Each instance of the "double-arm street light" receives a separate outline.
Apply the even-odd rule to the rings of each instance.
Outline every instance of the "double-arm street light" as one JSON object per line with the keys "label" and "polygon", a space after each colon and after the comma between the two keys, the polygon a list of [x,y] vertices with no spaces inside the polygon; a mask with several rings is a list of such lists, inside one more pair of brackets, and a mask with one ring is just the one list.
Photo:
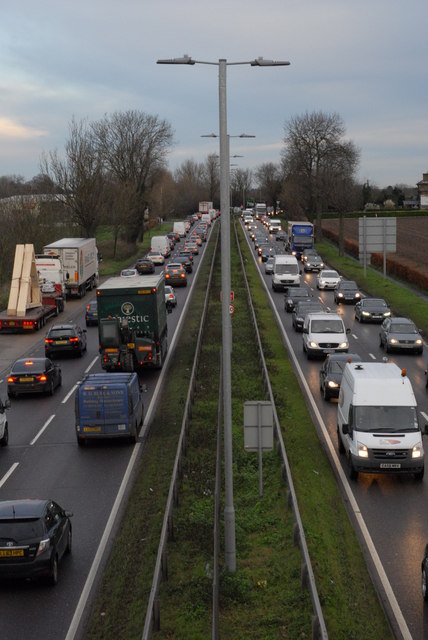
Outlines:
{"label": "double-arm street light", "polygon": [[[197,60],[192,59],[189,55],[185,54],[181,58],[165,59],[158,60],[157,64],[204,64],[218,66],[219,70],[219,126],[220,182],[221,238],[222,300],[222,359],[223,381],[223,415],[224,435],[225,499],[224,522],[225,530],[225,558],[226,566],[229,571],[236,571],[235,515],[233,497],[232,421],[231,382],[231,328],[230,305],[231,292],[230,277],[230,194],[229,185],[230,177],[229,154],[229,137],[227,133],[226,80],[226,66],[245,65],[263,67],[288,66],[291,62],[266,60],[262,57],[247,61],[235,62],[229,62],[225,59],[220,59],[216,62]],[[238,137],[254,137],[243,134]]]}

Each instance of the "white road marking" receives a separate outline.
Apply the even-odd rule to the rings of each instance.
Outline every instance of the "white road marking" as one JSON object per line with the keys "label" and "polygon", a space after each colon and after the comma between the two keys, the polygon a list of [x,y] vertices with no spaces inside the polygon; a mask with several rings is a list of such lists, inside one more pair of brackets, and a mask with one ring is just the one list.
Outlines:
{"label": "white road marking", "polygon": [[30,446],[34,445],[35,443],[43,433],[49,425],[54,418],[55,418],[55,414],[54,414],[49,417],[49,418],[45,423],[38,433],[29,444],[30,444]]}
{"label": "white road marking", "polygon": [[20,464],[16,462],[10,467],[10,468],[0,481],[0,488],[4,485],[7,480],[17,467]]}

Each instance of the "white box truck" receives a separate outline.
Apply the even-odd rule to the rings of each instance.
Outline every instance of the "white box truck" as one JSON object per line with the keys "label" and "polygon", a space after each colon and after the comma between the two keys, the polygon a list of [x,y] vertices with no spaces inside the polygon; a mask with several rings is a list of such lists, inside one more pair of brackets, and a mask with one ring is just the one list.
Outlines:
{"label": "white box truck", "polygon": [[85,295],[87,290],[91,290],[98,285],[98,280],[99,276],[98,271],[98,252],[95,238],[64,238],[43,247],[43,254],[50,256],[59,256],[63,273],[63,280],[67,296],[76,296],[81,298]]}
{"label": "white box truck", "polygon": [[337,428],[339,452],[347,456],[349,478],[356,480],[360,472],[371,473],[412,473],[417,480],[422,480],[424,473],[424,450],[421,436],[427,434],[428,426],[420,427],[416,400],[412,387],[405,370],[401,370],[396,364],[388,362],[352,362],[345,365],[339,395],[337,417]]}
{"label": "white box truck", "polygon": [[180,237],[185,237],[186,233],[186,226],[184,221],[175,221],[173,225],[173,232],[178,234]]}

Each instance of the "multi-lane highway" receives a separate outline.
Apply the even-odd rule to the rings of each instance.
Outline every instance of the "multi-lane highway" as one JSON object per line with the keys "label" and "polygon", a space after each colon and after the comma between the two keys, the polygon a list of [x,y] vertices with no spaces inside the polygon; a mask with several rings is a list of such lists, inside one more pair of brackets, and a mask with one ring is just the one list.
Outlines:
{"label": "multi-lane highway", "polygon": [[[83,448],[77,445],[74,427],[74,400],[76,384],[87,371],[101,372],[98,350],[98,327],[87,327],[88,347],[82,358],[58,358],[62,371],[62,385],[52,397],[30,396],[14,399],[8,412],[9,432],[9,445],[0,450],[0,500],[19,498],[52,498],[66,509],[73,512],[73,550],[71,556],[64,557],[59,568],[59,584],[55,587],[49,587],[37,582],[0,582],[1,640],[12,640],[24,638],[54,640],[78,637],[85,604],[97,577],[97,571],[105,540],[110,541],[116,513],[120,511],[133,466],[144,444],[144,431],[157,396],[156,390],[162,371],[146,371],[140,376],[143,387],[146,419],[136,446],[116,441],[94,442]],[[45,330],[29,335],[0,335],[0,396],[6,398],[6,379],[12,363],[19,357],[43,356]],[[201,253],[195,258],[194,271],[188,278],[188,287],[176,289],[178,305],[168,317],[168,335],[171,348],[182,312],[202,258],[205,243]],[[54,323],[69,319],[85,327],[84,313],[87,302],[96,295],[88,293],[84,299],[68,301],[65,312],[47,323],[46,330]]]}
{"label": "multi-lane highway", "polygon": [[[426,507],[428,495],[428,472],[422,482],[415,481],[412,476],[360,474],[357,482],[348,480],[345,459],[338,452],[336,427],[337,401],[326,402],[322,397],[319,387],[319,372],[321,360],[308,360],[302,349],[302,334],[293,330],[291,314],[284,311],[284,293],[274,293],[271,288],[271,276],[266,274],[260,258],[256,258],[267,291],[271,297],[282,325],[297,372],[306,387],[314,418],[319,425],[321,436],[326,438],[333,452],[332,461],[341,467],[346,501],[353,512],[357,523],[360,517],[367,528],[365,539],[360,531],[363,546],[376,562],[376,553],[380,563],[374,573],[380,573],[379,586],[383,592],[382,597],[392,608],[392,614],[396,619],[395,630],[404,637],[422,640],[428,637],[428,608],[421,597],[421,562],[425,545],[428,541],[428,511]],[[350,328],[349,340],[350,344],[349,351],[359,354],[363,361],[382,361],[386,356],[385,352],[379,345],[379,324],[361,324],[355,320],[353,305],[335,305],[333,291],[319,291],[316,287],[316,273],[308,273],[301,276],[302,282],[308,286],[314,299],[320,299],[327,309],[341,314],[346,327]],[[428,354],[427,347],[422,356],[407,354],[389,354],[387,359],[406,369],[418,402],[420,425],[428,424],[428,401],[425,372]],[[276,242],[274,236],[270,236],[271,241],[278,251],[284,251],[282,242]],[[428,451],[428,435],[424,439],[426,455]],[[253,243],[249,239],[249,244],[255,256]],[[265,229],[259,221],[259,227]]]}

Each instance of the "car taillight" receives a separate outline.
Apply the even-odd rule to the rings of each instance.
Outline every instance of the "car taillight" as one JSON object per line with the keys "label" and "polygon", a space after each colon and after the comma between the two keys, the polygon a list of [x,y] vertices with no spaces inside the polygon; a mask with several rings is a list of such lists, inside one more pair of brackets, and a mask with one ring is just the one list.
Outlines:
{"label": "car taillight", "polygon": [[10,383],[15,383],[17,380],[17,376],[9,376],[7,382]]}
{"label": "car taillight", "polygon": [[41,382],[46,382],[47,380],[47,376],[45,374],[41,374],[43,375],[37,376],[37,380]]}
{"label": "car taillight", "polygon": [[69,340],[71,343],[75,343],[79,341],[79,338],[77,337],[70,337]]}
{"label": "car taillight", "polygon": [[45,339],[45,343],[53,343],[53,339],[47,338]]}

